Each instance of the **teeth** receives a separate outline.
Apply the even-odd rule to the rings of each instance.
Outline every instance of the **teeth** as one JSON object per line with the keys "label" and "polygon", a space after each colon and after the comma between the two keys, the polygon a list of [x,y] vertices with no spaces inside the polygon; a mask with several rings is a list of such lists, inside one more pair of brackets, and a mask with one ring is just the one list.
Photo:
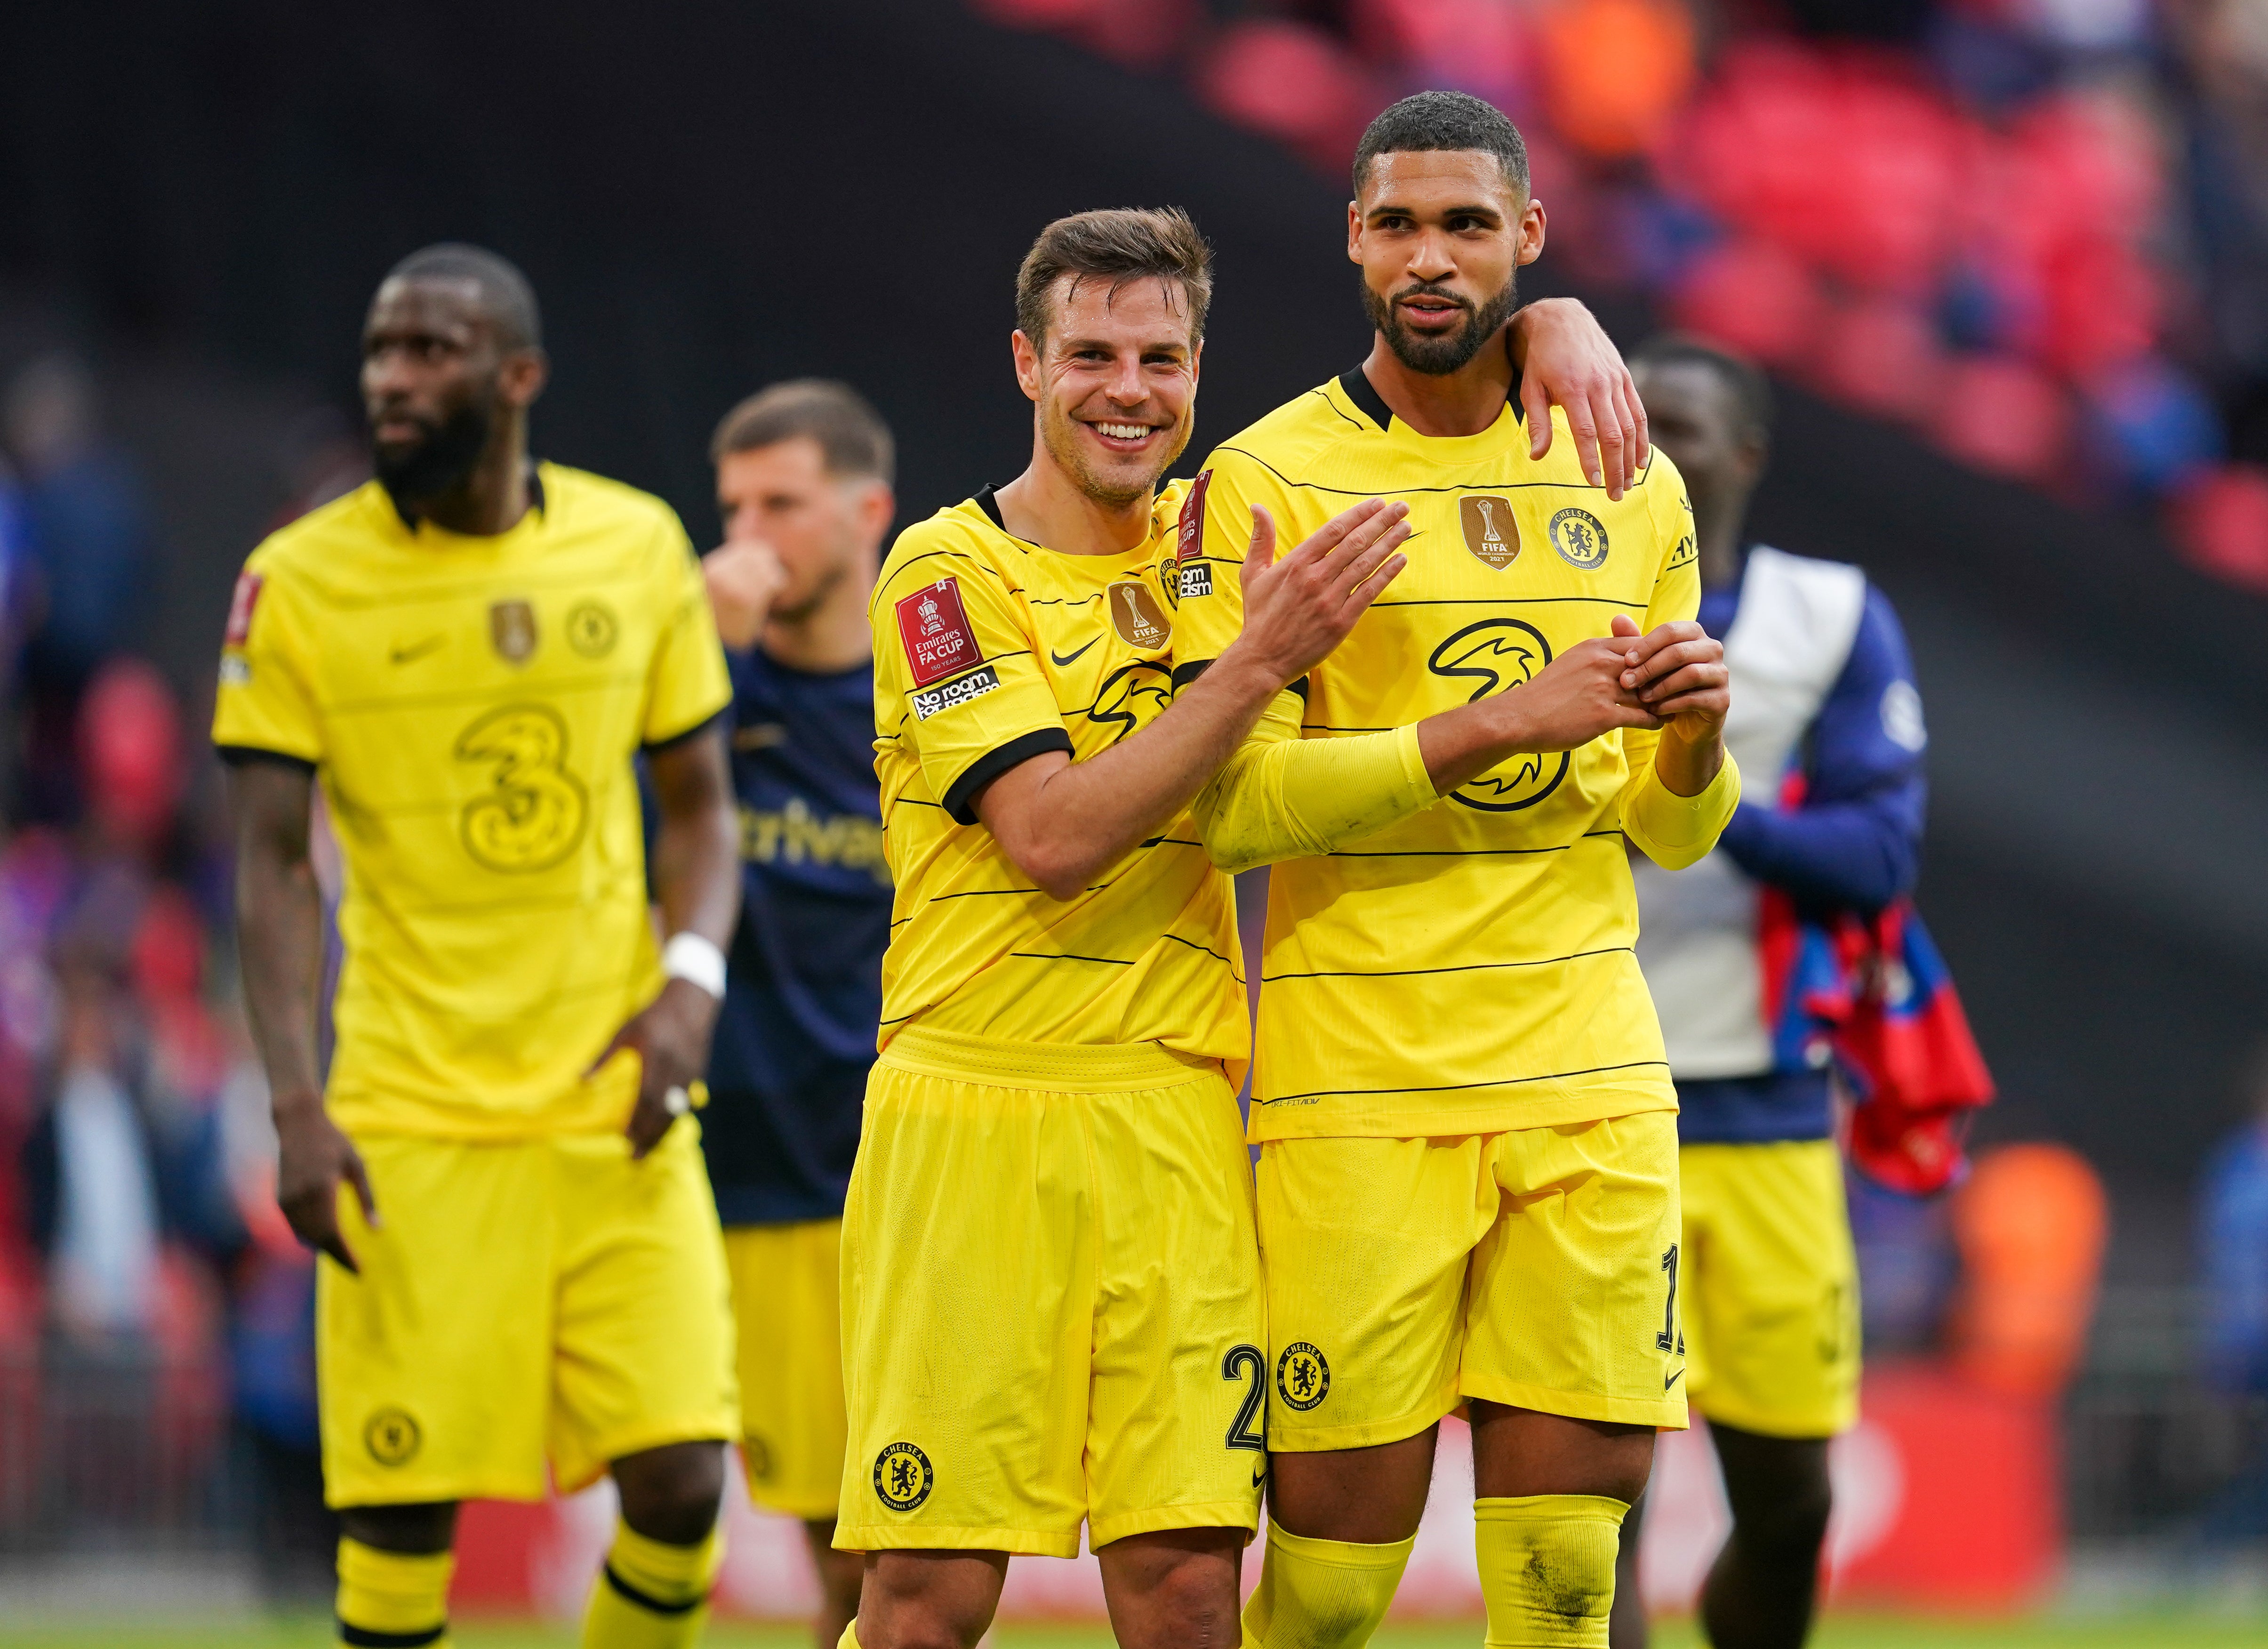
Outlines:
{"label": "teeth", "polygon": [[1137,440],[1145,438],[1150,431],[1150,426],[1130,423],[1098,423],[1095,427],[1101,432],[1116,438]]}

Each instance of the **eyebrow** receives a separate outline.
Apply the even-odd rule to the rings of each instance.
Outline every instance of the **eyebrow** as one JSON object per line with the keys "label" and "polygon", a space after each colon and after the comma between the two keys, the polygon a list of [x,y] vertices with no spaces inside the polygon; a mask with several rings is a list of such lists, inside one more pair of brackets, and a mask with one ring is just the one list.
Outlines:
{"label": "eyebrow", "polygon": [[[1096,337],[1067,337],[1061,340],[1060,347],[1067,352],[1089,349],[1115,350],[1117,346],[1108,340]],[[1168,342],[1151,342],[1134,346],[1141,352],[1147,353],[1155,350],[1169,350],[1186,354],[1192,347],[1187,340],[1178,340]]]}
{"label": "eyebrow", "polygon": [[[1481,215],[1504,218],[1509,216],[1503,207],[1491,204],[1464,202],[1452,205],[1440,209],[1440,216]],[[1417,209],[1406,204],[1389,201],[1376,204],[1365,214],[1366,219],[1389,212],[1415,216]]]}

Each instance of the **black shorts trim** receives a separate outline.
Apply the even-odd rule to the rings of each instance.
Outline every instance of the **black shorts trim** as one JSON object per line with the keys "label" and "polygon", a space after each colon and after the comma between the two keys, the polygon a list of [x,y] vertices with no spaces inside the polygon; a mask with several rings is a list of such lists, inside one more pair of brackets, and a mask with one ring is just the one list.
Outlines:
{"label": "black shorts trim", "polygon": [[603,1565],[602,1572],[608,1586],[625,1600],[652,1613],[667,1616],[683,1616],[699,1608],[708,1600],[704,1594],[680,1602],[669,1602],[656,1598],[629,1582],[617,1572],[609,1561]]}
{"label": "black shorts trim", "polygon": [[337,1623],[341,1642],[356,1649],[416,1649],[438,1642],[447,1633],[446,1621],[428,1629],[404,1632],[387,1631],[357,1626],[341,1619]]}
{"label": "black shorts trim", "polygon": [[1061,726],[1035,730],[1014,738],[978,758],[954,780],[941,802],[946,811],[959,824],[969,827],[980,822],[973,808],[976,795],[987,785],[1011,769],[1042,754],[1057,750],[1071,755],[1074,749],[1068,733]]}
{"label": "black shorts trim", "polygon": [[312,776],[318,770],[318,763],[302,757],[258,747],[223,744],[214,745],[216,755],[223,762],[232,767],[261,764],[276,765]]}

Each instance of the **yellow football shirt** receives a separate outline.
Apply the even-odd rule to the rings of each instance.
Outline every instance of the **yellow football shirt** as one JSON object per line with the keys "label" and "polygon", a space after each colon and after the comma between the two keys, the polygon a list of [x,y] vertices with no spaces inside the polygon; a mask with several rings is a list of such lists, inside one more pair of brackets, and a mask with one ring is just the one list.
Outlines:
{"label": "yellow football shirt", "polygon": [[[1665,812],[1712,842],[1739,794],[1733,767],[1698,799],[1672,802],[1651,773],[1656,732],[1622,731],[1565,754],[1519,756],[1377,835],[1271,870],[1250,1137],[1451,1135],[1578,1122],[1675,1107],[1657,1020],[1633,953],[1638,911],[1624,843],[1626,806]],[[1359,369],[1283,407],[1220,447],[1198,481],[1178,570],[1183,666],[1218,655],[1241,626],[1238,569],[1255,503],[1271,511],[1285,553],[1340,511],[1373,496],[1410,505],[1410,564],[1297,696],[1279,696],[1258,736],[1339,737],[1395,728],[1527,681],[1572,644],[1607,634],[1617,612],[1646,629],[1696,615],[1699,591],[1690,506],[1675,468],[1662,456],[1618,503],[1584,482],[1564,423],[1543,461],[1530,461],[1526,432],[1509,406],[1492,428],[1468,438],[1425,438],[1395,420]]]}
{"label": "yellow football shirt", "polygon": [[588,1084],[582,1073],[619,1026],[662,984],[648,907],[634,754],[697,730],[729,703],[729,684],[696,561],[677,518],[658,499],[588,474],[541,465],[538,504],[505,534],[475,538],[406,523],[374,482],[281,529],[253,552],[238,583],[223,654],[213,738],[225,755],[281,758],[313,768],[328,803],[346,868],[340,923],[346,956],[335,1001],[336,1049],[326,1093],[330,1114],[347,1130],[492,1139],[622,1126],[635,1094],[636,1060],[622,1057]]}
{"label": "yellow football shirt", "polygon": [[1094,878],[1094,885],[1065,903],[1034,888],[975,815],[972,799],[990,778],[1045,750],[1088,760],[1149,725],[1170,703],[1176,632],[1174,533],[1185,488],[1176,482],[1155,500],[1150,540],[1120,556],[1068,556],[1013,537],[999,522],[989,490],[905,531],[889,554],[869,609],[875,638],[876,747],[887,856],[896,890],[891,941],[884,960],[881,1047],[906,1025],[1039,1045],[1155,1042],[1188,1055],[1221,1060],[1240,1082],[1250,1044],[1230,880],[1211,865],[1187,813]]}

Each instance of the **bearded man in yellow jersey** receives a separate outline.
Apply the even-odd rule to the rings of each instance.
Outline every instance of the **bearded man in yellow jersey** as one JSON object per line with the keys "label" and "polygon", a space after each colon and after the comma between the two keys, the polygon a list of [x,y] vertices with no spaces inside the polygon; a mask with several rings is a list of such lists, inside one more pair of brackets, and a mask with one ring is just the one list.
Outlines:
{"label": "bearded man in yellow jersey", "polygon": [[[1214,572],[1212,550],[1234,557],[1259,510],[1292,538],[1358,497],[1407,502],[1410,567],[1294,696],[1283,696],[1199,810],[1202,837],[1231,868],[1283,852],[1244,818],[1244,773],[1277,741],[1326,749],[1412,725],[1439,799],[1364,839],[1322,840],[1271,872],[1252,1115],[1270,1321],[1271,1534],[1246,1632],[1263,1645],[1365,1643],[1392,1599],[1427,1496],[1439,1419],[1462,1404],[1473,1419],[1479,1558],[1491,1645],[1604,1645],[1619,1520],[1646,1482],[1655,1429],[1685,1424],[1675,1294],[1679,1233],[1675,1094],[1634,945],[1637,913],[1624,843],[1675,868],[1708,851],[1739,795],[1720,735],[1729,696],[1720,648],[1693,622],[1698,595],[1691,517],[1675,469],[1657,453],[1628,488],[1593,485],[1567,453],[1535,455],[1495,337],[1513,307],[1515,269],[1542,252],[1545,228],[1518,134],[1493,107],[1459,93],[1421,93],[1381,114],[1359,147],[1347,233],[1376,334],[1366,363],[1282,408],[1220,447],[1196,483],[1204,522],[1181,564],[1185,671],[1235,633],[1236,586]],[[1496,742],[1448,758],[1476,715]]]}
{"label": "bearded man in yellow jersey", "polygon": [[[1023,475],[907,530],[884,565],[872,603],[879,778],[895,903],[879,1044],[843,1227],[843,1315],[849,1436],[836,1543],[867,1553],[863,1595],[844,1649],[976,1643],[990,1620],[1011,1554],[1075,1555],[1082,1520],[1099,1558],[1118,1642],[1138,1648],[1223,1641],[1234,1632],[1239,1550],[1256,1524],[1267,1369],[1249,1175],[1233,1101],[1249,1049],[1231,885],[1199,842],[1195,804],[1278,694],[1320,660],[1401,566],[1403,506],[1357,500],[1278,562],[1272,528],[1259,523],[1241,578],[1240,626],[1176,691],[1183,484],[1158,485],[1189,437],[1211,280],[1208,249],[1182,212],[1092,211],[1049,225],[1020,270],[1012,350],[1019,384],[1035,406],[1032,460]],[[1214,805],[1254,837],[1367,830],[1433,798],[1411,741],[1391,733],[1359,748],[1359,772],[1289,772],[1279,760],[1246,762],[1236,797]],[[1580,312],[1545,320],[1558,384],[1595,382],[1602,336]]]}
{"label": "bearded man in yellow jersey", "polygon": [[[408,1646],[444,1642],[456,1504],[469,1497],[532,1499],[613,1475],[622,1516],[584,1625],[586,1646],[678,1649],[698,1636],[716,1567],[724,1444],[739,1432],[725,1254],[687,1098],[704,1066],[739,895],[735,826],[718,721],[730,691],[701,576],[681,526],[658,499],[527,455],[527,412],[546,379],[534,298],[516,269],[490,253],[445,245],[405,259],[380,284],[364,325],[362,380],[379,479],[276,534],[248,558],[227,624],[214,739],[232,769],[241,966],[279,1136],[278,1201],[302,1240],[319,1249],[318,1366],[327,1496],[341,1511],[339,1641]],[[320,1082],[314,1046],[321,925],[307,851],[312,789],[320,781],[346,867],[335,1058]],[[649,909],[633,758],[644,750],[661,808],[653,882],[670,941],[658,947]]]}

